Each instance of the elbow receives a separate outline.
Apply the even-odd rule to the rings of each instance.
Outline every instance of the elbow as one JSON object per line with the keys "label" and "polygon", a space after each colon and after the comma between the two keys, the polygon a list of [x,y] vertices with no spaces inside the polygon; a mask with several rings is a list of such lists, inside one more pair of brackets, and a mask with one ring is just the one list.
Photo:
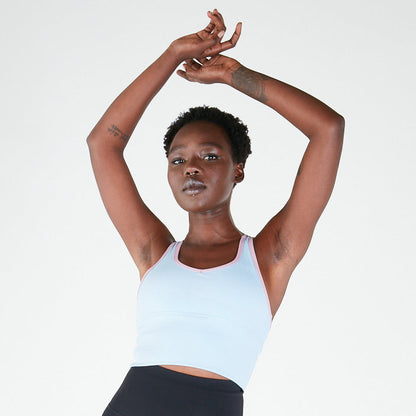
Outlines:
{"label": "elbow", "polygon": [[97,126],[95,126],[90,132],[87,137],[86,140],[86,141],[89,147],[90,146],[98,141],[100,141],[100,136],[102,136],[102,135],[98,129],[97,131]]}
{"label": "elbow", "polygon": [[92,140],[91,135],[92,134],[89,134],[86,139],[86,142],[88,146],[90,145]]}
{"label": "elbow", "polygon": [[342,145],[343,141],[345,125],[345,120],[341,115],[337,115],[332,118],[328,121],[323,124],[312,134],[307,137],[311,140],[314,140],[321,141],[321,140],[334,142],[338,142]]}
{"label": "elbow", "polygon": [[345,127],[345,121],[344,117],[340,114],[335,112],[335,114],[333,120],[331,124],[333,124],[335,128],[336,128],[343,131]]}
{"label": "elbow", "polygon": [[90,133],[86,139],[86,142],[89,147],[93,142],[94,138],[93,140],[93,135]]}
{"label": "elbow", "polygon": [[91,134],[87,136],[86,142],[89,148],[95,147],[97,144],[98,143],[102,142],[98,136]]}
{"label": "elbow", "polygon": [[343,140],[345,128],[345,120],[343,116],[338,114],[328,123],[327,129],[327,133],[329,137],[332,137],[341,141],[342,142]]}
{"label": "elbow", "polygon": [[343,116],[339,114],[337,114],[337,117],[334,123],[338,130],[344,132],[345,128],[345,120]]}
{"label": "elbow", "polygon": [[344,117],[334,111],[330,116],[328,116],[317,125],[311,134],[306,136],[311,140],[313,139],[317,140],[326,139],[324,140],[330,139],[339,140],[342,144],[344,134],[345,126],[345,121]]}

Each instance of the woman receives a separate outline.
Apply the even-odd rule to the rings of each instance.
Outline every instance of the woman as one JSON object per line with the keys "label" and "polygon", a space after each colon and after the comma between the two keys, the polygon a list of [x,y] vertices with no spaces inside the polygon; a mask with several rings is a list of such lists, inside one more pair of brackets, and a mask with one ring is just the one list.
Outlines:
{"label": "woman", "polygon": [[[270,328],[272,320],[282,300],[291,274],[306,252],[316,224],[332,192],[343,144],[344,118],[322,102],[294,87],[245,67],[240,62],[219,53],[235,46],[241,33],[240,22],[229,41],[220,42],[226,29],[221,14],[215,9],[208,13],[211,22],[202,31],[175,40],[110,106],[87,138],[94,173],[106,209],[132,256],[141,276],[137,302],[137,342],[132,365],[122,384],[105,410],[103,415],[160,415],[237,416],[243,413],[243,393]],[[188,81],[204,83],[224,83],[274,109],[308,137],[309,143],[303,156],[289,200],[253,239],[237,229],[230,214],[230,202],[233,188],[244,179],[244,163],[251,150],[246,126],[238,119],[215,108],[197,107],[180,116],[170,127],[165,137],[165,148],[168,160],[168,180],[176,201],[189,214],[189,230],[183,242],[177,242],[167,228],[142,201],[123,157],[123,152],[132,133],[147,106],[180,63],[185,61],[184,68],[176,73]]]}

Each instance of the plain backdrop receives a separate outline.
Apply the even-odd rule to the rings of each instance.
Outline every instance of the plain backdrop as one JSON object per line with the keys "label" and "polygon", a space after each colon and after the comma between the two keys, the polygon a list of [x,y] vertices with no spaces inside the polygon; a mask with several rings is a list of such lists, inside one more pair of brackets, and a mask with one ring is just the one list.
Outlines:
{"label": "plain backdrop", "polygon": [[[205,12],[217,7],[226,19],[228,40],[238,21],[244,22],[238,47],[225,53],[248,67],[298,87],[328,104],[346,119],[344,147],[334,192],[317,226],[309,251],[296,269],[244,396],[246,415],[324,416],[413,415],[416,411],[414,399],[416,369],[414,240],[415,224],[415,108],[414,7],[410,1],[254,1],[193,2],[185,1],[39,1],[3,2],[1,32],[1,112],[2,123],[0,162],[1,203],[0,292],[1,323],[0,390],[2,415],[100,416],[129,370],[135,341],[135,303],[139,280],[137,268],[104,209],[92,171],[86,139],[95,124],[117,95],[163,52],[173,39],[202,29],[209,22]],[[238,116],[248,125],[253,151],[246,164],[246,180],[235,189],[231,210],[238,229],[254,237],[287,200],[308,138],[272,109],[225,85],[192,84],[174,74],[144,113],[124,153],[142,198],[180,241],[187,233],[187,214],[176,205],[166,179],[167,165],[162,146],[164,131],[180,112],[194,105],[215,105]]]}

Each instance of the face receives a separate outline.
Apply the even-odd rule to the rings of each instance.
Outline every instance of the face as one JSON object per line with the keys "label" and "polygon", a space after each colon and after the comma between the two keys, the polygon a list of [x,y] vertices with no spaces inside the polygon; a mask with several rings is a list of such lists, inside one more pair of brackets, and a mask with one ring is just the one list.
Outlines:
{"label": "face", "polygon": [[215,211],[229,205],[234,184],[243,181],[244,175],[242,163],[234,163],[232,159],[232,151],[227,134],[222,128],[210,122],[204,121],[198,121],[187,124],[178,131],[171,144],[168,156],[168,181],[176,200],[181,207],[189,212],[202,212]]}

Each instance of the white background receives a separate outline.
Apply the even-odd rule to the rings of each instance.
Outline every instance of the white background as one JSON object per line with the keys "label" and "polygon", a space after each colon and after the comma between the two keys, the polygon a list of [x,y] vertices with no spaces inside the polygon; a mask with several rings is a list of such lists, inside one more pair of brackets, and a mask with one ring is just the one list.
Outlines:
{"label": "white background", "polygon": [[[227,53],[248,67],[291,84],[319,98],[346,118],[344,148],[334,192],[317,226],[309,251],[295,272],[245,394],[245,416],[293,415],[413,415],[416,411],[414,400],[416,363],[414,243],[415,221],[415,101],[414,17],[410,1],[338,1],[251,2],[231,1],[218,3],[179,1],[13,1],[2,6],[1,120],[2,125],[0,161],[1,205],[1,285],[0,289],[1,327],[0,383],[2,415],[101,415],[129,369],[135,340],[135,302],[139,279],[138,271],[103,207],[91,168],[86,137],[113,99],[178,37],[200,30],[209,22],[205,12],[217,7],[227,20],[227,40],[239,20],[244,23],[238,47]],[[166,161],[162,146],[163,133],[180,112],[194,105],[215,105],[238,116],[248,125],[254,153],[247,160],[245,181],[234,192],[232,208],[235,222],[241,231],[254,236],[286,202],[308,139],[272,109],[224,85],[201,85],[188,82],[174,74],[148,108],[126,148],[125,157],[144,201],[168,226],[178,241],[185,238],[188,218],[174,200],[166,179]]]}

